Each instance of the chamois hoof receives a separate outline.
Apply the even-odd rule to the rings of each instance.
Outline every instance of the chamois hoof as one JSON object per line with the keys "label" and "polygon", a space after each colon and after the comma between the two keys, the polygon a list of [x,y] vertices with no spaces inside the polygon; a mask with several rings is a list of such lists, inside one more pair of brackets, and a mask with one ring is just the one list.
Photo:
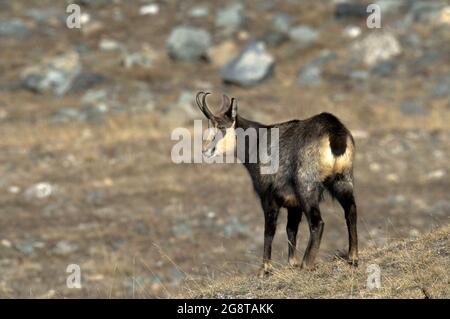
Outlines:
{"label": "chamois hoof", "polygon": [[358,259],[357,257],[351,258],[349,257],[348,253],[340,251],[339,251],[335,254],[335,258],[341,260],[345,261],[348,264],[354,267],[357,267],[358,265]]}
{"label": "chamois hoof", "polygon": [[263,264],[257,274],[260,279],[266,278],[272,275],[273,273],[273,269],[271,265],[269,264]]}
{"label": "chamois hoof", "polygon": [[300,267],[303,270],[313,270],[314,268],[314,264],[310,264],[310,265],[304,262],[303,262]]}
{"label": "chamois hoof", "polygon": [[358,263],[359,263],[358,259],[353,259],[347,258],[347,260],[346,260],[349,265],[354,267],[358,267]]}
{"label": "chamois hoof", "polygon": [[300,268],[301,266],[300,262],[295,258],[291,258],[293,259],[289,259],[288,262],[289,266],[292,268]]}

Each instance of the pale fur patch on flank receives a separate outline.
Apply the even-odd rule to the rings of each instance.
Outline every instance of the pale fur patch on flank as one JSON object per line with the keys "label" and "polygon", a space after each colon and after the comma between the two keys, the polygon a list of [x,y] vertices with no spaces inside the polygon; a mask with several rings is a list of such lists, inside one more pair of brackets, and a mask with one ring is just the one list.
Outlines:
{"label": "pale fur patch on flank", "polygon": [[339,156],[335,156],[332,152],[328,135],[325,135],[322,139],[320,145],[320,150],[321,178],[323,180],[330,176],[337,174],[348,172],[351,168],[353,163],[353,145],[351,140],[349,137],[347,138],[346,149],[345,153]]}

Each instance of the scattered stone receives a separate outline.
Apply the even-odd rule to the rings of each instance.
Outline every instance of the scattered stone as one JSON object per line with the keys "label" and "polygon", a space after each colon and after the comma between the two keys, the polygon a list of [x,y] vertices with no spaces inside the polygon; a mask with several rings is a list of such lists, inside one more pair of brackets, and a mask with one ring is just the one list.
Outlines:
{"label": "scattered stone", "polygon": [[122,62],[124,67],[128,69],[130,69],[134,67],[140,67],[146,69],[150,68],[153,64],[153,62],[156,58],[156,53],[149,47],[145,46],[143,49],[137,52],[131,53],[126,53],[123,58]]}
{"label": "scattered stone", "polygon": [[345,3],[338,3],[335,8],[335,17],[339,19],[354,18],[367,18],[369,14],[367,11],[367,6],[363,4],[357,3],[347,2],[343,2]]}
{"label": "scattered stone", "polygon": [[192,62],[207,58],[207,52],[211,44],[211,36],[207,31],[198,28],[185,26],[177,26],[171,33],[167,42],[167,47],[170,57],[177,60]]}
{"label": "scattered stone", "polygon": [[78,244],[63,240],[61,241],[59,241],[53,249],[53,252],[60,255],[67,255],[72,253],[78,250],[79,249],[79,245]]}
{"label": "scattered stone", "polygon": [[41,199],[46,198],[50,196],[56,192],[56,187],[46,182],[41,182],[36,184],[35,184],[26,189],[24,194],[27,199],[35,199],[33,198]]}
{"label": "scattered stone", "polygon": [[79,0],[76,2],[80,4],[80,5],[92,8],[99,8],[106,5],[111,4],[111,1],[109,0]]}
{"label": "scattered stone", "polygon": [[12,185],[14,186],[9,186],[8,188],[8,192],[12,194],[18,194],[20,191],[20,187],[16,186]]}
{"label": "scattered stone", "polygon": [[154,3],[150,4],[140,7],[139,12],[140,15],[154,15],[158,14],[160,9],[158,4]]}
{"label": "scattered stone", "polygon": [[68,93],[78,93],[97,85],[99,85],[104,83],[108,80],[103,76],[98,74],[85,72],[81,72],[78,76],[76,76],[74,80]]}
{"label": "scattered stone", "polygon": [[110,109],[106,103],[100,103],[95,105],[86,107],[81,114],[80,119],[81,120],[91,122],[97,122],[102,121],[106,113],[108,113]]}
{"label": "scattered stone", "polygon": [[42,9],[34,8],[27,11],[26,15],[34,19],[36,22],[41,23],[47,23],[51,22],[51,24],[55,24],[59,21],[64,21],[65,17],[64,12],[56,8],[44,8]]}
{"label": "scattered stone", "polygon": [[187,239],[188,238],[192,238],[193,234],[191,227],[187,224],[186,224],[182,223],[184,224],[179,224],[175,225],[172,227],[172,231],[176,237],[181,238]]}
{"label": "scattered stone", "polygon": [[434,97],[440,98],[445,97],[450,97],[450,76],[448,75],[446,76],[442,76],[437,79],[437,82],[432,89],[432,93]]}
{"label": "scattered stone", "polygon": [[66,107],[64,107],[55,112],[52,116],[51,121],[53,123],[66,123],[75,121],[79,121],[82,119],[82,115],[80,111],[74,108]]}
{"label": "scattered stone", "polygon": [[423,105],[421,101],[413,100],[406,100],[408,101],[403,101],[400,105],[400,109],[404,114],[409,115],[415,116],[419,115],[421,116],[429,114],[427,108]]}
{"label": "scattered stone", "polygon": [[7,248],[11,248],[12,247],[12,243],[10,241],[6,239],[2,239],[1,241],[1,245]]}
{"label": "scattered stone", "polygon": [[445,3],[440,2],[424,1],[413,1],[412,5],[407,18],[415,22],[424,23],[428,23],[438,21],[441,16],[445,17],[446,7]]}
{"label": "scattered stone", "polygon": [[105,90],[89,90],[82,96],[81,101],[82,103],[87,104],[91,104],[107,98],[108,94],[109,93]]}
{"label": "scattered stone", "polygon": [[99,49],[103,51],[113,51],[123,49],[123,45],[116,41],[111,39],[102,38],[100,41],[99,45]]}
{"label": "scattered stone", "polygon": [[305,26],[301,25],[293,28],[289,31],[289,38],[296,42],[297,46],[300,48],[307,48],[314,44],[318,41],[319,36],[319,32],[315,29],[309,26]]}
{"label": "scattered stone", "polygon": [[355,70],[350,73],[350,78],[357,80],[367,80],[369,77],[369,72],[368,72],[364,70]]}
{"label": "scattered stone", "polygon": [[360,36],[362,32],[361,28],[358,26],[351,25],[346,27],[345,27],[343,31],[343,35],[348,38],[352,39],[356,38]]}
{"label": "scattered stone", "polygon": [[290,15],[283,13],[279,13],[273,16],[271,29],[263,36],[263,41],[269,45],[273,46],[277,46],[281,44],[289,39],[289,31],[291,27],[293,19]]}
{"label": "scattered stone", "polygon": [[28,67],[22,72],[21,77],[22,85],[24,88],[34,92],[43,94],[44,93],[51,92],[58,96],[62,96],[70,90],[75,79],[81,72],[81,66],[78,53],[74,52],[71,52],[66,54],[51,58],[39,64]]}
{"label": "scattered stone", "polygon": [[27,242],[19,243],[15,245],[15,248],[19,251],[26,254],[32,254],[35,250],[34,242],[30,241],[32,242]]}
{"label": "scattered stone", "polygon": [[217,13],[215,23],[216,27],[220,28],[226,34],[230,34],[236,31],[245,25],[246,21],[245,11],[244,7],[242,3],[235,3],[221,9]]}
{"label": "scattered stone", "polygon": [[430,172],[426,174],[427,179],[432,180],[438,180],[444,178],[446,174],[445,170],[441,169],[437,170],[435,170]]}
{"label": "scattered stone", "polygon": [[208,6],[204,5],[197,5],[193,7],[192,7],[189,12],[189,16],[190,16],[194,18],[198,18],[207,17],[209,14],[209,10]]}
{"label": "scattered stone", "polygon": [[392,60],[388,60],[382,62],[378,64],[373,68],[372,67],[371,73],[377,76],[384,77],[388,77],[390,76],[396,71],[398,64],[396,61]]}
{"label": "scattered stone", "polygon": [[405,3],[402,3],[402,1],[392,0],[378,0],[374,3],[380,7],[381,13],[383,15],[394,14],[399,12],[399,10],[403,7]]}
{"label": "scattered stone", "polygon": [[374,66],[378,63],[392,58],[399,55],[402,51],[401,46],[399,42],[393,34],[388,32],[373,32],[366,37],[362,40],[353,44],[350,49],[350,53],[354,59],[358,60],[370,67]]}
{"label": "scattered stone", "polygon": [[22,20],[17,18],[13,18],[7,20],[1,19],[0,22],[0,37],[13,37],[18,39],[22,39],[25,38],[30,35],[31,31],[30,30]]}
{"label": "scattered stone", "polygon": [[243,50],[240,54],[221,69],[220,74],[224,82],[236,84],[243,86],[249,86],[257,84],[267,78],[272,74],[274,67],[274,58],[267,52],[263,42],[253,42],[243,49]]}
{"label": "scattered stone", "polygon": [[278,32],[288,34],[293,22],[293,17],[288,14],[284,13],[277,13],[272,19],[272,26],[273,30]]}
{"label": "scattered stone", "polygon": [[248,231],[248,225],[241,223],[238,218],[237,218],[233,216],[229,220],[224,226],[224,232],[225,236],[232,236],[246,234]]}
{"label": "scattered stone", "polygon": [[297,81],[298,84],[305,87],[315,87],[319,86],[322,82],[322,70],[324,66],[329,62],[335,59],[337,56],[334,52],[324,51],[318,57],[305,65],[300,69]]}

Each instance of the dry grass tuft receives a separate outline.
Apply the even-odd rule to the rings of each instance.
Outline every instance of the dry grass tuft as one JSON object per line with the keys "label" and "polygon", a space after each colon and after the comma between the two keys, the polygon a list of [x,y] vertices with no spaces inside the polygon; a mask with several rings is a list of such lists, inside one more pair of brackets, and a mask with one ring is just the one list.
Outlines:
{"label": "dry grass tuft", "polygon": [[[450,225],[439,229],[423,237],[417,239],[394,242],[380,249],[362,251],[361,256],[361,262],[359,268],[352,268],[340,260],[319,263],[313,271],[295,270],[285,268],[276,270],[274,274],[269,278],[261,280],[253,276],[240,276],[210,283],[200,290],[186,290],[182,297],[197,298],[419,298],[450,298],[449,280],[450,258],[449,235]],[[381,288],[367,289],[368,265],[377,264],[381,270]]]}

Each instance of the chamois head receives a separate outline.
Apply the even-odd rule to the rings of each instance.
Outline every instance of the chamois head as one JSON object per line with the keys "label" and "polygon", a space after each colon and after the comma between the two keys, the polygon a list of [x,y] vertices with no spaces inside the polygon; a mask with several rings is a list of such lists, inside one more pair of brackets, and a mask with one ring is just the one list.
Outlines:
{"label": "chamois head", "polygon": [[206,140],[206,144],[203,148],[203,154],[207,157],[213,157],[233,152],[234,153],[236,149],[236,134],[235,130],[236,126],[237,104],[235,98],[230,99],[227,95],[223,94],[221,107],[219,111],[216,115],[211,112],[206,103],[206,96],[211,93],[199,92],[196,97],[196,102],[199,108],[208,120],[209,133]]}

